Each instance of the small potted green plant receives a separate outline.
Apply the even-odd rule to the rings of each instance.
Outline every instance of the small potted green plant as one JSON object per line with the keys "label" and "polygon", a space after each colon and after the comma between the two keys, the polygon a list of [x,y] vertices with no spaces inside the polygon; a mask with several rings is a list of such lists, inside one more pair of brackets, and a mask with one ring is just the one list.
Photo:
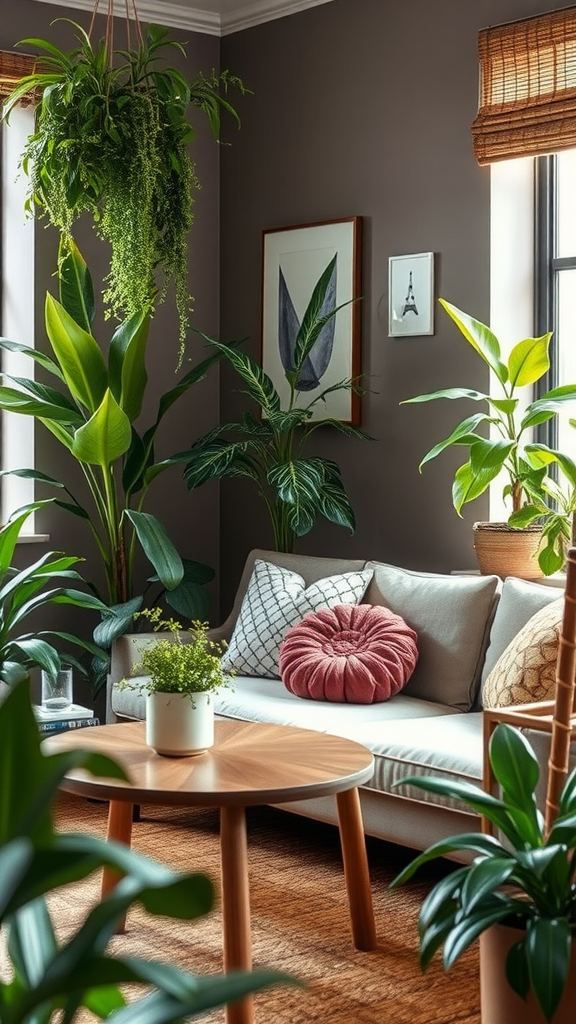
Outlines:
{"label": "small potted green plant", "polygon": [[135,636],[132,641],[141,647],[140,659],[134,667],[134,674],[139,673],[146,678],[121,680],[121,686],[133,687],[146,694],[146,741],[157,753],[169,756],[187,756],[200,754],[214,744],[214,711],[212,694],[229,683],[230,675],[222,669],[221,658],[225,643],[216,643],[209,638],[207,622],[193,621],[189,630],[184,630],[179,622],[172,618],[163,619],[161,608],[142,609],[137,616],[148,618],[154,632],[163,632],[165,635],[143,641],[142,637]]}
{"label": "small potted green plant", "polygon": [[[408,880],[421,865],[438,857],[473,853],[473,862],[457,868],[434,886],[422,905],[419,918],[420,964],[424,971],[437,951],[443,946],[443,964],[446,970],[480,937],[480,959],[482,1019],[494,1024],[506,1024],[517,1019],[532,1024],[546,1020],[561,1024],[573,1020],[576,973],[570,968],[576,925],[576,770],[566,780],[558,801],[559,812],[548,831],[535,797],[540,774],[538,761],[528,741],[516,728],[500,723],[492,734],[489,753],[493,773],[502,795],[498,798],[469,783],[431,777],[409,777],[397,785],[409,785],[460,801],[493,824],[503,838],[477,833],[460,834],[433,845],[404,869],[391,884],[395,888]],[[570,996],[563,995],[568,985]]]}
{"label": "small potted green plant", "polygon": [[[461,399],[486,404],[488,408],[468,416],[457,425],[449,436],[432,447],[423,458],[419,469],[453,445],[468,450],[468,458],[456,471],[452,488],[453,505],[459,516],[464,505],[485,493],[490,485],[502,472],[507,476],[502,496],[511,502],[511,513],[507,523],[475,523],[475,544],[481,570],[502,575],[522,575],[518,572],[501,570],[499,562],[492,567],[484,558],[485,538],[506,532],[505,540],[495,542],[507,558],[515,535],[523,540],[527,532],[536,534],[529,558],[538,552],[539,571],[533,561],[528,566],[527,575],[549,575],[563,566],[571,527],[572,511],[569,498],[560,503],[559,512],[554,511],[554,501],[558,501],[558,488],[549,474],[550,465],[555,462],[567,479],[572,492],[576,478],[576,467],[568,455],[533,441],[533,428],[552,419],[576,397],[576,383],[568,384],[552,389],[531,402],[533,385],[542,379],[550,367],[549,348],[552,335],[525,339],[515,344],[506,362],[502,357],[500,343],[490,328],[441,298],[440,303],[468,342],[496,377],[499,387],[495,395],[460,387],[444,389],[405,400],[402,404],[421,403],[439,399]],[[542,545],[542,527],[546,528]]]}

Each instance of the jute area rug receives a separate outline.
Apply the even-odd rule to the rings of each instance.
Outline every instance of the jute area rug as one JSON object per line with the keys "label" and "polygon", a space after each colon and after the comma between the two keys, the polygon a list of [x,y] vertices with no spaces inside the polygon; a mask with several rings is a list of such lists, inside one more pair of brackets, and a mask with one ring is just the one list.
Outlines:
{"label": "jute area rug", "polygon": [[[423,874],[397,892],[387,891],[390,880],[412,856],[407,850],[369,838],[368,849],[379,942],[376,952],[357,952],[352,945],[337,829],[272,807],[248,810],[248,826],[254,964],[282,969],[305,981],[305,989],[282,986],[255,995],[256,1024],[479,1024],[478,954],[471,950],[447,975],[436,962],[423,976],[417,962],[417,913],[422,900],[432,883],[448,870],[446,865],[428,865]],[[166,809],[147,805],[142,808],[142,820],[134,824],[133,848],[180,870],[203,870],[219,885],[218,813],[214,810]],[[113,938],[113,950],[129,955],[161,958],[199,974],[221,972],[221,916],[217,906],[207,917],[189,923],[149,917],[137,908],[130,912],[126,934]],[[98,876],[51,896],[52,914],[63,933],[80,922],[87,907],[99,898]],[[60,829],[105,834],[106,806],[63,795],[56,811]],[[224,1022],[223,1009],[200,1018],[211,1024]]]}

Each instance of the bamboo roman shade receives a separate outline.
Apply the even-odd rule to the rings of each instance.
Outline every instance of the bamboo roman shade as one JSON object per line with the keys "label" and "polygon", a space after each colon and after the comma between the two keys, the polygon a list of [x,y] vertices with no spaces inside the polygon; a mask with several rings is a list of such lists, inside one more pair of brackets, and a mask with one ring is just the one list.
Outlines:
{"label": "bamboo roman shade", "polygon": [[551,153],[576,146],[576,7],[570,7],[521,21],[484,29],[479,36],[480,86],[480,104],[478,114],[472,126],[475,153],[479,164],[483,165],[503,159]]}
{"label": "bamboo roman shade", "polygon": [[[35,65],[35,58],[28,55],[0,50],[0,100],[5,99],[12,91],[20,79],[32,73]],[[28,105],[36,100],[33,90],[19,101],[24,105]]]}

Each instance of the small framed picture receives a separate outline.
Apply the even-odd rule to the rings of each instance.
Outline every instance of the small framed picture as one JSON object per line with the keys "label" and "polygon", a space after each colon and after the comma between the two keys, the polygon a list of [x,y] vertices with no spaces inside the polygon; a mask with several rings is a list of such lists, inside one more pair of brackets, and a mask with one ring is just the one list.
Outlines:
{"label": "small framed picture", "polygon": [[389,257],[389,337],[428,335],[434,334],[434,253],[425,253],[397,256]]}

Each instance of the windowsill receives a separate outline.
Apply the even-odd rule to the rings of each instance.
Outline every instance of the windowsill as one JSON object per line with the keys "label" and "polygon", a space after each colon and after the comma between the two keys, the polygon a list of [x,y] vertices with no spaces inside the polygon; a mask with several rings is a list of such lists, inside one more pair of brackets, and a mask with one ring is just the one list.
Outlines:
{"label": "windowsill", "polygon": [[33,533],[28,534],[24,533],[19,535],[17,542],[17,544],[24,544],[45,543],[50,540],[50,534],[39,534]]}

